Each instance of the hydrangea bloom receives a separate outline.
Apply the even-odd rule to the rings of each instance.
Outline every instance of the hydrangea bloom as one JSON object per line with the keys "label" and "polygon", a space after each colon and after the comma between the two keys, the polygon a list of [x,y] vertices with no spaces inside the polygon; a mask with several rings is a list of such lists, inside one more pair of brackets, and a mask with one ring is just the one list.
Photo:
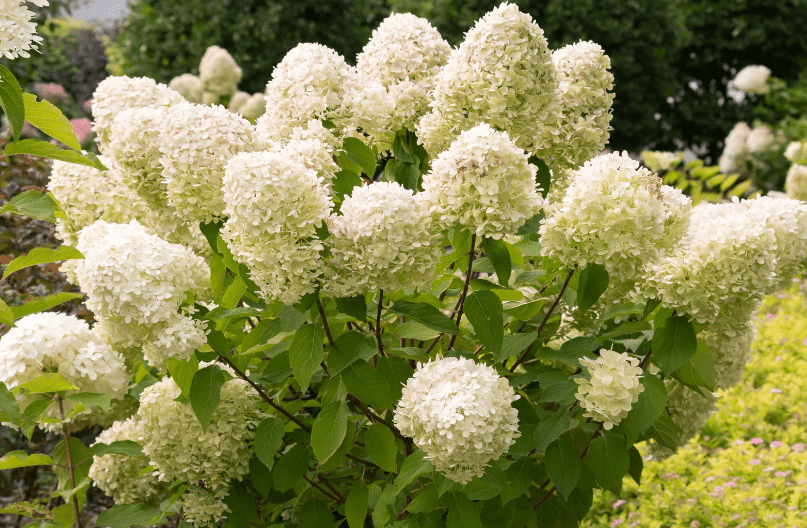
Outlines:
{"label": "hydrangea bloom", "polygon": [[[140,457],[133,457],[116,454],[108,454],[100,457],[95,456],[89,474],[94,484],[119,504],[149,504],[158,499],[158,494],[162,491],[158,477],[150,472],[140,475],[141,471],[145,469],[149,464],[147,459]],[[117,441],[127,441],[142,442],[140,423],[133,416],[125,420],[114,422],[109,428],[101,432],[96,438],[96,442],[108,444]]]}
{"label": "hydrangea bloom", "polygon": [[592,42],[579,42],[552,52],[552,58],[559,81],[559,88],[561,93],[560,118],[556,125],[545,129],[541,148],[535,153],[544,158],[550,157],[553,167],[558,166],[569,168],[576,168],[602,151],[610,136],[611,107],[614,99],[613,88],[613,76],[609,70],[611,61],[599,45]]}
{"label": "hydrangea bloom", "polygon": [[428,95],[434,87],[436,76],[447,61],[451,48],[438,32],[427,20],[408,13],[390,15],[373,32],[372,37],[357,58],[357,71],[365,85],[366,79],[379,84],[392,95],[388,103],[393,113],[388,132],[392,135],[403,129],[414,130],[416,120],[428,110]]}
{"label": "hydrangea bloom", "polygon": [[427,208],[411,191],[394,182],[377,182],[366,186],[355,187],[351,196],[344,199],[341,208],[341,215],[330,217],[328,224],[331,235],[325,242],[329,246],[332,257],[330,263],[335,269],[336,275],[322,288],[338,296],[348,296],[379,290],[395,291],[403,287],[418,289],[430,286],[434,268],[441,255],[441,248]]}
{"label": "hydrangea bloom", "polygon": [[518,436],[518,412],[511,404],[519,398],[505,378],[499,376],[494,368],[465,358],[444,358],[420,365],[403,389],[403,395],[394,412],[394,422],[403,434],[414,439],[415,444],[424,451],[437,470],[456,482],[466,483],[475,477],[481,477],[488,462],[505,454]]}
{"label": "hydrangea bloom", "polygon": [[604,424],[604,429],[609,430],[626,417],[644,388],[640,380],[642,370],[639,366],[640,360],[627,354],[603,349],[597,359],[581,358],[580,363],[587,371],[589,377],[577,378],[578,388],[576,397],[585,411],[584,415]]}
{"label": "hydrangea bloom", "polygon": [[665,381],[667,387],[668,407],[672,420],[681,430],[679,438],[679,445],[684,445],[702,430],[709,418],[716,410],[716,395],[704,390],[704,395],[699,394],[676,380]]}
{"label": "hydrangea bloom", "polygon": [[[17,319],[15,327],[10,329],[0,340],[0,379],[9,389],[31,380],[44,373],[57,372],[79,389],[67,393],[87,392],[104,394],[112,399],[123,398],[128,387],[128,376],[123,357],[109,346],[98,333],[92,331],[86,322],[73,316],[52,312],[41,312]],[[60,412],[54,402],[46,412],[47,416],[58,417]],[[65,399],[65,413],[69,414],[75,404]],[[84,414],[91,412],[87,409]]]}
{"label": "hydrangea bloom", "polygon": [[750,127],[744,122],[738,122],[732,129],[726,138],[724,148],[719,160],[720,171],[725,174],[730,174],[743,171],[743,163],[748,154],[747,139],[751,131]]}
{"label": "hydrangea bloom", "polygon": [[14,59],[20,56],[26,58],[30,57],[29,50],[37,50],[38,44],[42,42],[42,37],[36,34],[36,24],[31,21],[34,15],[25,4],[29,2],[41,7],[49,5],[47,0],[1,0],[0,5],[0,53],[7,59]]}
{"label": "hydrangea bloom", "polygon": [[605,266],[613,283],[629,284],[641,273],[643,264],[654,260],[681,237],[687,225],[691,201],[676,189],[663,185],[660,178],[623,153],[601,155],[589,161],[574,173],[572,182],[562,200],[549,208],[540,229],[543,255],[558,259],[566,266],[582,268],[591,262]]}
{"label": "hydrangea bloom", "polygon": [[281,141],[287,138],[295,127],[304,127],[311,119],[329,120],[340,128],[346,117],[345,97],[349,90],[359,91],[355,72],[348,66],[343,57],[330,48],[319,44],[305,43],[294,47],[275,68],[266,89],[266,105],[267,111],[257,122],[258,133],[268,140]]}
{"label": "hydrangea bloom", "polygon": [[769,150],[775,139],[771,127],[767,125],[760,125],[752,129],[746,140],[748,151],[752,153],[763,153]]}
{"label": "hydrangea bloom", "polygon": [[807,201],[807,165],[793,164],[788,171],[785,183],[785,188],[788,197],[796,200]]}
{"label": "hydrangea bloom", "polygon": [[643,151],[641,154],[642,161],[644,165],[654,172],[661,172],[669,170],[681,163],[683,156],[683,152],[673,153],[675,152],[653,151]]}
{"label": "hydrangea bloom", "polygon": [[192,74],[187,73],[178,76],[174,78],[169,82],[168,87],[178,93],[187,101],[193,103],[201,103],[204,90],[204,86],[201,79],[197,76]]}
{"label": "hydrangea bloom", "polygon": [[[239,379],[231,379],[225,382],[221,389],[219,405],[213,415],[208,430],[203,430],[190,405],[174,401],[182,393],[172,378],[164,378],[157,383],[145,389],[141,395],[137,417],[141,422],[143,449],[161,481],[170,482],[177,480],[194,484],[202,483],[218,504],[222,500],[232,479],[240,480],[248,474],[255,428],[263,416],[257,407],[259,399],[247,382]],[[196,522],[214,521],[219,519],[205,518]],[[189,498],[193,504],[193,494]]]}
{"label": "hydrangea bloom", "polygon": [[200,63],[200,74],[199,78],[202,83],[204,91],[220,97],[226,97],[235,93],[242,76],[242,71],[233,58],[227,51],[217,46],[210,46],[206,51]]}
{"label": "hydrangea bloom", "polygon": [[758,65],[750,65],[740,70],[732,82],[733,86],[737,89],[745,92],[759,94],[764,94],[770,92],[770,86],[767,85],[767,81],[771,73],[770,69],[764,66]]}
{"label": "hydrangea bloom", "polygon": [[515,4],[503,3],[476,22],[461,45],[453,50],[445,67],[438,76],[431,103],[432,113],[426,115],[417,125],[418,138],[433,157],[442,152],[461,132],[481,123],[488,123],[497,129],[507,131],[516,145],[530,152],[549,146],[547,130],[555,126],[559,116],[560,93],[551,54],[542,30],[529,15],[521,12]]}
{"label": "hydrangea bloom", "polygon": [[135,219],[148,225],[152,225],[154,221],[153,215],[146,204],[126,185],[120,171],[116,170],[112,160],[101,155],[100,160],[108,167],[114,167],[104,172],[92,167],[55,160],[48,185],[48,189],[60,203],[67,217],[56,220],[56,235],[68,245],[75,246],[78,240],[78,233],[85,227],[98,220],[119,223],[124,223]]}
{"label": "hydrangea bloom", "polygon": [[237,112],[248,119],[254,120],[262,116],[266,111],[266,98],[264,94],[260,93],[255,93],[247,99]]}
{"label": "hydrangea bloom", "polygon": [[111,224],[99,221],[81,231],[77,247],[85,256],[76,270],[79,284],[88,297],[86,305],[102,319],[110,342],[124,347],[141,345],[159,325],[176,321],[177,312],[188,291],[195,292],[205,288],[209,280],[209,268],[203,259],[184,246],[170,243],[148,232],[136,220],[126,224]]}
{"label": "hydrangea bloom", "polygon": [[315,291],[315,284],[323,271],[323,263],[319,253],[323,247],[315,231],[330,213],[333,203],[323,177],[315,169],[307,167],[298,159],[298,155],[281,150],[277,152],[246,153],[234,157],[227,165],[223,182],[225,213],[228,219],[221,231],[222,238],[226,241],[236,260],[249,268],[251,277],[267,299],[278,299],[287,304],[295,304],[303,295]]}
{"label": "hydrangea bloom", "polygon": [[730,315],[755,304],[776,280],[776,236],[774,230],[765,225],[766,215],[735,203],[700,205],[692,210],[690,227],[677,246],[657,262],[648,266],[645,281],[645,295],[661,299],[663,305],[689,314],[699,321],[713,323],[722,315]]}
{"label": "hydrangea bloom", "polygon": [[525,221],[538,213],[543,205],[543,200],[535,182],[537,168],[529,163],[526,153],[514,143],[506,132],[497,132],[487,124],[482,124],[460,134],[447,150],[441,153],[432,163],[432,170],[423,177],[424,199],[439,223],[446,227],[460,226],[480,236],[495,238],[515,234]]}
{"label": "hydrangea bloom", "polygon": [[246,102],[250,98],[250,94],[246,92],[241,91],[237,91],[230,99],[227,107],[231,112],[238,113],[240,109]]}
{"label": "hydrangea bloom", "polygon": [[807,162],[807,141],[794,141],[789,143],[784,153],[785,158],[789,160],[792,163],[802,163]]}
{"label": "hydrangea bloom", "polygon": [[144,344],[142,349],[144,357],[149,364],[162,372],[166,372],[168,358],[174,358],[181,361],[188,360],[195,350],[207,343],[205,323],[184,314],[174,314],[173,318],[158,325],[151,330],[149,338]]}
{"label": "hydrangea bloom", "polygon": [[183,102],[170,109],[165,118],[160,136],[161,163],[164,168],[163,175],[167,185],[168,201],[182,218],[194,222],[207,222],[221,218],[225,205],[221,186],[227,161],[238,153],[255,151],[260,145],[252,127],[248,121],[220,106],[209,107]]}
{"label": "hydrangea bloom", "polygon": [[711,325],[703,330],[700,337],[711,352],[714,361],[715,373],[715,388],[727,389],[739,383],[745,371],[745,366],[750,358],[752,345],[757,336],[757,329],[751,320],[751,316],[748,312],[734,315],[730,324],[717,324]]}
{"label": "hydrangea bloom", "polygon": [[153,107],[165,110],[184,101],[181,95],[163,84],[158,84],[152,79],[144,77],[132,78],[125,76],[113,76],[101,81],[93,94],[92,105],[92,113],[94,121],[93,131],[97,134],[97,141],[102,153],[106,153],[111,139],[111,128],[115,117],[123,111],[129,108]]}

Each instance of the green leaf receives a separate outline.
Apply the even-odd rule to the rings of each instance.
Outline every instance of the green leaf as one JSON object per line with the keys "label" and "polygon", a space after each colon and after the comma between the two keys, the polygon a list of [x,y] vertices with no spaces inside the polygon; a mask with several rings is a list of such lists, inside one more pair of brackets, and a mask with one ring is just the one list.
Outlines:
{"label": "green leaf", "polygon": [[421,475],[429,473],[433,470],[433,466],[429,460],[425,459],[426,454],[422,451],[417,451],[405,459],[402,465],[399,473],[394,482],[394,490],[396,495],[417,478]]}
{"label": "green leaf", "polygon": [[366,321],[367,315],[367,304],[364,295],[355,295],[357,296],[339,298],[335,299],[336,304],[339,311],[351,316],[362,322]]}
{"label": "green leaf", "polygon": [[715,391],[715,369],[714,360],[711,352],[707,345],[702,341],[698,341],[695,354],[683,365],[675,372],[675,376],[684,383],[699,387],[705,387],[710,391]]}
{"label": "green leaf", "polygon": [[349,161],[359,166],[364,173],[371,179],[374,177],[376,168],[376,159],[371,149],[360,140],[352,137],[348,137],[343,140],[343,149]]}
{"label": "green leaf", "polygon": [[254,442],[254,449],[255,453],[259,459],[267,468],[271,469],[274,463],[274,458],[276,453],[283,444],[284,425],[282,419],[272,416],[270,416],[261,421],[256,430]]}
{"label": "green leaf", "polygon": [[368,428],[365,434],[365,440],[366,450],[370,460],[386,471],[392,473],[396,471],[396,464],[397,448],[394,435],[388,427],[379,423],[375,423]]}
{"label": "green leaf", "polygon": [[466,298],[464,305],[466,316],[473,327],[476,334],[484,346],[497,355],[501,353],[504,335],[503,322],[503,308],[501,300],[490,290],[481,290],[474,292]]}
{"label": "green leaf", "polygon": [[414,370],[411,366],[408,361],[400,357],[382,357],[377,359],[376,372],[380,373],[386,381],[388,386],[390,396],[393,403],[399,401],[402,396],[403,387],[414,374]]}
{"label": "green leaf", "polygon": [[543,418],[536,428],[533,436],[534,438],[536,451],[540,453],[544,452],[549,445],[556,440],[566,431],[571,427],[572,423],[571,413],[566,408],[552,413]]}
{"label": "green leaf", "polygon": [[342,379],[348,391],[364,403],[382,410],[391,409],[394,403],[389,387],[388,383],[384,376],[378,372],[372,370],[366,361],[357,361],[345,368],[342,372]]}
{"label": "green leaf", "polygon": [[251,528],[253,523],[258,518],[258,514],[255,499],[252,493],[248,491],[243,483],[235,481],[232,486],[229,493],[224,501],[228,508],[227,519],[234,528]]}
{"label": "green leaf", "polygon": [[663,412],[667,404],[667,394],[665,385],[663,381],[657,377],[649,373],[645,373],[642,378],[643,391],[639,394],[638,399],[633,405],[628,415],[642,434],[651,427]]}
{"label": "green leaf", "polygon": [[190,388],[189,395],[191,406],[204,431],[206,431],[210,425],[214,413],[219,405],[221,389],[225,381],[225,377],[218,365],[211,365],[197,371],[193,376]]}
{"label": "green leaf", "polygon": [[20,85],[13,73],[6,67],[0,64],[0,105],[7,117],[13,131],[14,140],[18,141],[19,137],[24,125],[25,115],[25,108]]}
{"label": "green leaf", "polygon": [[446,524],[446,528],[482,528],[480,513],[478,507],[463,494],[451,490],[447,496],[448,515]]}
{"label": "green leaf", "polygon": [[325,502],[318,500],[314,500],[305,504],[301,511],[299,523],[299,528],[333,528],[334,523],[332,514],[328,506]]}
{"label": "green leaf", "polygon": [[416,163],[409,163],[398,160],[390,159],[385,168],[385,177],[398,183],[405,188],[413,191],[417,191],[420,181],[421,173]]}
{"label": "green leaf", "polygon": [[353,188],[362,185],[362,178],[355,172],[347,170],[342,170],[337,172],[332,181],[334,193],[338,199],[343,200],[345,196],[351,196]]}
{"label": "green leaf", "polygon": [[507,479],[508,485],[501,493],[502,502],[505,504],[524,495],[531,486],[536,476],[536,471],[537,467],[534,457],[526,456],[515,461],[505,472]]}
{"label": "green leaf", "polygon": [[377,351],[375,338],[371,335],[352,331],[347,331],[336,338],[335,347],[330,350],[327,361],[329,371],[331,376],[335,376],[342,372],[346,367],[358,360],[369,360],[375,355]]}
{"label": "green leaf", "polygon": [[0,513],[18,515],[38,520],[45,519],[54,520],[54,517],[50,511],[42,505],[29,502],[18,502],[0,507]]}
{"label": "green leaf", "polygon": [[606,290],[609,284],[609,275],[604,266],[590,262],[579,274],[579,285],[577,289],[577,296],[576,301],[578,308],[581,312],[585,311],[592,307]]}
{"label": "green leaf", "polygon": [[[11,213],[22,215],[38,220],[51,222],[55,222],[57,218],[67,218],[55,199],[48,193],[41,193],[35,190],[29,190],[17,195],[0,208],[0,214]],[[23,143],[30,140],[24,140],[16,144]]]}
{"label": "green leaf", "polygon": [[10,308],[15,318],[18,319],[31,314],[48,310],[70,300],[83,297],[82,293],[71,293],[63,292],[43,297],[37,297],[25,304],[12,306]]}
{"label": "green leaf", "polygon": [[223,307],[227,309],[234,309],[238,304],[247,288],[246,284],[240,275],[235,276],[233,281],[227,288],[222,297],[220,304]]}
{"label": "green leaf", "polygon": [[108,395],[97,393],[80,393],[67,396],[67,399],[80,403],[87,407],[93,406],[98,407],[104,411],[108,411],[111,403],[111,399]]}
{"label": "green leaf", "polygon": [[215,222],[212,221],[207,223],[203,222],[200,222],[199,227],[209,244],[215,254],[219,254],[218,245],[218,239],[220,231],[224,224],[223,220]]}
{"label": "green leaf", "polygon": [[98,517],[95,525],[100,528],[116,528],[147,527],[153,524],[168,524],[167,520],[161,519],[157,523],[151,521],[155,518],[161,518],[161,512],[143,505],[131,504],[122,504],[113,506],[102,512]]}
{"label": "green leaf", "polygon": [[30,155],[59,160],[67,162],[89,166],[101,170],[106,170],[106,167],[92,154],[85,154],[72,150],[65,150],[49,142],[33,139],[24,139],[15,143],[11,143],[7,145],[4,151],[4,155]]}
{"label": "green leaf", "polygon": [[494,266],[499,283],[502,287],[507,287],[510,279],[512,268],[510,253],[505,242],[496,239],[484,238],[482,242],[482,247],[487,257]]}
{"label": "green leaf", "polygon": [[331,403],[323,409],[317,416],[312,428],[311,439],[311,444],[315,455],[322,464],[327,460],[337,451],[346,435],[347,425],[348,407],[346,401],[340,400]]}
{"label": "green leaf", "polygon": [[498,497],[493,499],[485,501],[482,506],[481,517],[484,526],[489,527],[496,526],[511,527],[515,518],[515,503],[511,502],[505,505]]}
{"label": "green leaf", "polygon": [[579,480],[582,468],[582,463],[577,452],[570,443],[562,439],[558,439],[547,447],[544,462],[547,475],[558,490],[563,495],[564,500],[568,500],[569,495],[576,486]]}
{"label": "green leaf", "polygon": [[396,135],[393,142],[393,153],[395,158],[399,161],[406,163],[417,163],[417,158],[411,151],[408,140],[408,132],[404,130],[405,131],[399,131]]}
{"label": "green leaf", "polygon": [[27,382],[18,385],[15,389],[25,389],[30,393],[42,393],[59,392],[78,389],[73,384],[69,382],[59,373],[47,373],[38,376]]}
{"label": "green leaf", "polygon": [[296,444],[276,462],[273,473],[273,481],[275,489],[281,492],[285,492],[295,486],[302,477],[308,468],[309,458],[308,450],[304,445]]}
{"label": "green leaf", "polygon": [[36,95],[23,92],[22,97],[25,109],[25,119],[32,125],[49,136],[60,141],[69,147],[75,150],[81,150],[81,145],[69,120],[64,116],[60,110],[48,101],[37,101]]}
{"label": "green leaf", "polygon": [[5,454],[0,460],[0,470],[43,465],[53,465],[53,459],[49,456],[42,454],[35,454],[29,455],[23,451],[13,451]]}
{"label": "green leaf", "polygon": [[312,376],[319,368],[324,357],[323,342],[325,335],[323,327],[318,323],[305,324],[297,330],[292,340],[289,350],[290,365],[293,369],[294,376],[303,392],[308,389]]}
{"label": "green leaf", "polygon": [[134,441],[128,440],[119,440],[109,444],[101,443],[94,444],[90,449],[90,453],[94,456],[102,456],[108,454],[116,454],[134,457],[143,456],[142,447]]}
{"label": "green leaf", "polygon": [[21,269],[36,265],[54,262],[75,259],[83,259],[84,257],[77,249],[63,245],[54,250],[44,247],[32,249],[28,255],[15,258],[5,269],[2,277],[6,278],[12,273]]}
{"label": "green leaf", "polygon": [[628,473],[634,480],[638,485],[642,484],[641,483],[641,476],[643,469],[643,460],[641,455],[635,446],[631,446],[629,450],[629,455],[630,463]]}
{"label": "green leaf", "polygon": [[4,301],[0,298],[0,323],[13,327],[15,319],[12,311]]}
{"label": "green leaf", "polygon": [[661,446],[673,450],[677,450],[681,432],[680,428],[673,422],[669,412],[665,410],[650,428],[650,436]]}
{"label": "green leaf", "polygon": [[546,198],[550,189],[551,181],[551,172],[547,164],[542,159],[532,155],[529,159],[529,163],[536,165],[538,168],[536,175],[536,182],[540,189],[543,198]]}
{"label": "green leaf", "polygon": [[529,333],[509,334],[504,336],[501,353],[495,357],[495,362],[501,362],[512,356],[519,355],[531,345],[535,342],[538,336],[537,332],[531,332]]}
{"label": "green leaf", "polygon": [[349,528],[364,528],[364,522],[368,510],[369,500],[369,492],[366,484],[362,480],[357,480],[351,487],[345,505],[345,515]]}
{"label": "green leaf", "polygon": [[588,449],[585,461],[601,488],[610,489],[620,483],[630,466],[630,460],[627,447],[621,437],[615,434],[605,433],[593,440]]}
{"label": "green leaf", "polygon": [[656,328],[652,339],[653,355],[653,360],[665,374],[670,375],[690,360],[697,350],[697,338],[692,323],[688,321],[686,317],[677,315],[669,317],[661,328]]}
{"label": "green leaf", "polygon": [[6,386],[3,382],[0,382],[0,413],[4,414],[11,423],[17,426],[21,425],[21,414],[19,405],[14,395]]}
{"label": "green leaf", "polygon": [[391,308],[392,311],[422,324],[427,327],[437,331],[453,335],[457,334],[459,331],[454,321],[430,304],[405,301],[397,301]]}
{"label": "green leaf", "polygon": [[192,355],[188,360],[182,361],[172,358],[167,358],[167,365],[168,371],[181,391],[184,397],[189,398],[192,381],[194,376],[198,370],[198,360]]}

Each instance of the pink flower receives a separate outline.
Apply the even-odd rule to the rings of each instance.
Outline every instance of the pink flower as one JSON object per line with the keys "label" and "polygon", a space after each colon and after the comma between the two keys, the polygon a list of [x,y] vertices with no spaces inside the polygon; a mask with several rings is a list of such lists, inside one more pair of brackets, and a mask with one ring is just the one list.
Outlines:
{"label": "pink flower", "polygon": [[625,504],[628,501],[620,499],[613,504],[613,509],[616,509]]}
{"label": "pink flower", "polygon": [[782,442],[777,440],[778,441],[775,441],[771,442],[770,447],[772,448],[776,448],[784,446]]}
{"label": "pink flower", "polygon": [[91,115],[92,111],[91,109],[92,105],[93,99],[89,99],[82,104],[82,108],[85,112],[86,114]]}
{"label": "pink flower", "polygon": [[86,118],[79,118],[70,120],[71,124],[80,144],[84,145],[92,139],[93,132],[92,131],[92,126],[90,120]]}
{"label": "pink flower", "polygon": [[777,316],[774,314],[767,314],[766,318],[769,320],[771,320],[775,318]]}
{"label": "pink flower", "polygon": [[804,444],[800,443],[797,443],[792,446],[792,450],[797,453],[799,453],[804,452],[805,448]]}
{"label": "pink flower", "polygon": [[715,492],[723,492],[724,490],[725,489],[721,486],[716,486],[714,489]]}
{"label": "pink flower", "polygon": [[764,443],[764,440],[758,437],[755,437],[750,440],[751,444],[756,446]]}
{"label": "pink flower", "polygon": [[613,527],[617,526],[623,523],[623,520],[621,519],[615,519],[611,524],[610,526]]}
{"label": "pink flower", "polygon": [[756,466],[760,465],[760,461],[757,459],[752,459],[749,463],[752,465]]}
{"label": "pink flower", "polygon": [[737,486],[736,485],[733,481],[728,481],[730,482],[726,482],[725,485],[727,487],[733,488]]}
{"label": "pink flower", "polygon": [[786,476],[786,473],[782,471],[776,471],[775,474],[775,476],[779,477],[783,477]]}
{"label": "pink flower", "polygon": [[71,98],[67,93],[62,85],[55,83],[36,83],[34,86],[34,91],[37,96],[52,103],[57,103],[67,101]]}
{"label": "pink flower", "polygon": [[803,345],[807,346],[807,338],[803,340],[802,343]]}

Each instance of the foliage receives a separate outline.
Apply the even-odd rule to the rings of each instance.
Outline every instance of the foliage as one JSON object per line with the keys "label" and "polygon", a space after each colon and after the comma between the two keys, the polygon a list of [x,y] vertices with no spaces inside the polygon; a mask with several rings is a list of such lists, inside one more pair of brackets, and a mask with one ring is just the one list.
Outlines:
{"label": "foliage", "polygon": [[686,163],[679,161],[673,165],[657,170],[666,185],[674,186],[692,198],[693,203],[696,204],[703,200],[714,203],[719,203],[732,197],[747,197],[754,196],[756,192],[751,179],[744,178],[739,174],[728,175],[721,173],[718,166],[706,166],[702,160],[696,159]]}

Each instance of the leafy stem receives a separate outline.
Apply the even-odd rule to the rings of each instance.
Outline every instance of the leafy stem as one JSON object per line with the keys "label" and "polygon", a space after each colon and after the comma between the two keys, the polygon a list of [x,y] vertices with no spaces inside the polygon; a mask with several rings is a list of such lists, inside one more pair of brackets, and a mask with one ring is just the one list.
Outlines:
{"label": "leafy stem", "polygon": [[71,487],[74,491],[71,498],[75,518],[76,528],[82,528],[81,524],[80,511],[77,494],[75,491],[76,486],[75,477],[75,472],[70,449],[70,437],[65,420],[65,416],[62,396],[57,394],[57,400],[59,408],[62,429],[62,433],[64,440],[66,457],[68,462],[68,469]]}
{"label": "leafy stem", "polygon": [[[468,262],[468,267],[465,278],[463,288],[458,298],[457,303],[452,314],[457,313],[456,324],[459,328],[464,310],[464,304],[468,291],[471,278],[473,274],[473,263],[475,255],[476,234],[473,233],[471,239]],[[454,344],[459,333],[452,335],[447,348],[450,350]]]}

